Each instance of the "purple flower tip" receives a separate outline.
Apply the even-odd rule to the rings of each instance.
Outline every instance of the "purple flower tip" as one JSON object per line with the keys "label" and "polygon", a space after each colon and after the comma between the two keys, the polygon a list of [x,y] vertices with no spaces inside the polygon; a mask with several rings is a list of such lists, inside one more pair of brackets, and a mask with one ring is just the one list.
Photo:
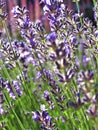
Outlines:
{"label": "purple flower tip", "polygon": [[34,121],[38,121],[39,119],[40,113],[37,111],[31,113],[33,114],[32,118]]}
{"label": "purple flower tip", "polygon": [[57,38],[57,34],[54,32],[53,32],[49,34],[47,38],[47,40],[53,43],[56,39]]}

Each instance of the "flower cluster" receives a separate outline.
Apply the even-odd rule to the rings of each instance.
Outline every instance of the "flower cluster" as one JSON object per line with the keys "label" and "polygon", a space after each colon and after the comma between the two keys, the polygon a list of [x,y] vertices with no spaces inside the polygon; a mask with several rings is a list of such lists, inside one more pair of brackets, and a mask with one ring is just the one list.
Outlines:
{"label": "flower cluster", "polygon": [[[79,74],[79,78],[77,79],[78,87],[80,92],[83,96],[81,100],[82,100],[83,103],[89,103],[90,106],[89,107],[86,111],[86,113],[93,117],[93,118],[97,116],[98,116],[98,112],[96,104],[98,99],[97,100],[98,97],[97,96],[98,94],[96,93],[92,92],[94,91],[94,86],[95,88],[94,84],[95,86],[94,79],[94,73],[89,70],[87,71],[84,72],[84,71]],[[92,94],[94,93],[94,95]]]}
{"label": "flower cluster", "polygon": [[[3,11],[0,12],[0,17],[1,19],[5,19],[7,17],[7,13]],[[1,1],[0,4],[0,9],[3,10],[4,6],[5,8],[6,2],[2,1]]]}
{"label": "flower cluster", "polygon": [[43,105],[41,105],[41,112],[37,111],[31,113],[33,113],[32,119],[35,121],[37,121],[41,124],[41,128],[44,130],[54,130],[52,129],[57,130],[59,129],[55,128],[55,124],[51,122],[53,121],[51,120],[53,120],[51,116],[50,117],[48,113],[45,109],[45,106]]}
{"label": "flower cluster", "polygon": [[[16,99],[16,95],[14,91],[16,91],[17,95],[20,97],[20,96],[22,96],[22,90],[20,89],[20,85],[18,81],[13,80],[12,83],[9,82],[8,80],[7,81],[3,81],[3,83],[2,83],[2,89],[6,89],[9,92],[9,95],[12,99],[14,99],[14,100]],[[13,84],[11,85],[11,84]]]}
{"label": "flower cluster", "polygon": [[3,107],[4,99],[4,95],[1,90],[2,90],[1,87],[2,87],[4,80],[3,78],[0,78],[0,90],[1,88],[0,92],[0,115],[5,114],[3,113],[7,113],[6,112]]}
{"label": "flower cluster", "polygon": [[[93,92],[91,88],[89,88],[91,92],[83,92],[83,89],[87,89],[88,83],[81,87],[82,78],[83,78],[83,83],[86,77],[85,74],[86,72],[89,76],[89,71],[85,72],[85,71],[82,73],[82,77],[77,78],[79,72],[80,74],[82,69],[84,70],[88,67],[88,69],[89,69],[92,63],[91,64],[92,59],[95,67],[97,66],[96,58],[95,58],[97,54],[97,47],[96,43],[97,39],[97,30],[93,25],[92,27],[92,23],[89,19],[85,18],[81,19],[83,17],[81,13],[81,17],[77,14],[75,14],[67,8],[67,6],[62,2],[64,1],[53,1],[42,0],[41,2],[45,3],[44,10],[45,14],[47,14],[47,16],[50,22],[50,28],[51,32],[47,35],[40,21],[38,21],[34,23],[30,22],[29,15],[28,17],[28,12],[25,8],[21,9],[18,7],[14,8],[14,12],[16,20],[16,22],[18,26],[21,31],[21,36],[27,40],[28,44],[28,48],[30,49],[34,59],[36,60],[38,73],[37,77],[37,81],[42,78],[43,79],[39,82],[44,82],[44,78],[45,80],[46,78],[45,83],[49,82],[48,83],[48,84],[51,88],[51,92],[55,98],[57,102],[58,106],[60,106],[61,110],[66,110],[66,105],[68,109],[71,105],[74,108],[79,108],[83,106],[88,100],[92,103],[92,99],[96,96],[94,95],[93,97],[94,90],[94,86],[93,88]],[[67,87],[70,82],[73,83],[73,82],[77,82],[77,87],[78,91],[79,92],[75,92],[75,100],[70,102],[66,100],[64,93],[66,93],[61,86],[62,83],[64,87]],[[44,91],[44,97],[47,103],[52,106],[56,107],[55,106],[51,97],[50,99],[50,95],[48,91]],[[24,64],[27,59],[24,55]],[[76,91],[75,88],[68,88],[74,91]],[[26,51],[23,55],[25,54],[29,55]],[[70,94],[72,92],[69,90]],[[53,65],[53,68],[50,67]],[[66,101],[66,104],[63,102]],[[89,80],[89,84],[91,80]],[[82,94],[82,98],[81,100],[81,96]],[[49,69],[46,68],[48,67]]]}
{"label": "flower cluster", "polygon": [[[14,7],[12,11],[14,15],[16,26],[20,33],[18,33],[19,37],[14,39],[9,36],[8,31],[5,24],[3,25],[7,32],[6,34],[7,38],[3,38],[2,33],[0,33],[1,38],[0,43],[0,114],[3,122],[7,112],[8,113],[7,118],[12,121],[13,118],[17,120],[17,122],[12,124],[16,125],[16,129],[31,129],[54,130],[73,129],[77,130],[81,129],[91,129],[95,127],[97,129],[96,123],[94,121],[98,121],[97,117],[98,117],[98,77],[98,59],[97,61],[98,53],[98,30],[92,23],[88,18],[83,18],[83,16],[80,12],[76,13],[68,9],[63,0],[40,0],[43,5],[44,13],[47,17],[49,21],[50,29],[48,33],[40,19],[34,22],[30,21],[29,15],[29,11],[25,7],[21,8],[18,6]],[[98,3],[96,3],[94,10],[95,18],[97,24],[98,15]],[[0,2],[0,9],[4,6],[4,2]],[[38,111],[40,104],[42,110]],[[79,0],[73,0],[78,4]],[[15,106],[11,107],[11,102]],[[10,122],[6,121],[10,126],[11,126]],[[33,116],[31,115],[31,111],[33,111]],[[33,121],[32,121],[30,116],[32,116]],[[16,124],[19,123],[19,128]],[[23,114],[27,111],[27,114]],[[13,129],[13,125],[12,127],[9,129]],[[38,123],[41,127],[39,128]],[[23,122],[28,121],[25,123]]]}

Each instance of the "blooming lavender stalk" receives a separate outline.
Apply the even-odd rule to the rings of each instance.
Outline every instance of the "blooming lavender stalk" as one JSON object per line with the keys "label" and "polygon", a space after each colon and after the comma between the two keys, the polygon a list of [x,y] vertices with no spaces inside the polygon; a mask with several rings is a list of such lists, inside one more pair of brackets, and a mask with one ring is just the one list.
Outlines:
{"label": "blooming lavender stalk", "polygon": [[[55,73],[57,70],[57,74],[59,78],[59,81],[64,83],[70,81],[73,76],[74,78],[78,68],[77,67],[81,68],[80,69],[86,66],[91,64],[90,62],[93,57],[91,56],[94,55],[95,55],[93,51],[97,52],[96,40],[92,38],[94,38],[95,29],[92,25],[92,22],[87,19],[83,19],[83,25],[85,26],[81,26],[81,22],[78,15],[72,15],[74,14],[70,11],[66,11],[66,7],[62,4],[54,10],[55,9],[51,6],[51,1],[43,1],[45,5],[44,8],[45,14],[46,12],[50,21],[50,28],[52,33],[49,34],[47,38],[48,42],[47,41],[47,45],[49,49],[49,60],[55,62],[57,69],[55,69]],[[81,101],[80,97],[80,93],[76,96],[78,97],[78,102],[75,104],[72,105],[81,105],[85,104]],[[79,54],[79,56],[76,53],[76,49],[79,53],[79,45],[80,47],[81,54]],[[79,62],[76,64],[75,62],[77,57],[79,58]],[[85,99],[86,98],[91,95],[87,94],[85,95]],[[66,17],[68,18],[64,18],[64,16]],[[66,21],[66,23],[63,22]],[[82,57],[79,57],[80,55]],[[89,60],[87,58],[88,56]],[[92,35],[93,37],[90,36]],[[55,5],[57,5],[56,3]],[[92,91],[91,93],[93,93]],[[62,8],[59,8],[60,7]]]}
{"label": "blooming lavender stalk", "polygon": [[12,80],[12,83],[19,97],[21,97],[23,92],[22,91],[20,88],[21,83],[20,85],[19,82],[14,80],[13,82]]}
{"label": "blooming lavender stalk", "polygon": [[[44,49],[44,44],[39,41],[44,37],[44,35],[43,30],[44,32],[41,22],[38,22],[38,20],[35,24],[31,22],[28,15],[28,11],[24,8],[20,9],[22,8],[17,7],[13,9],[14,16],[16,19],[17,25],[21,31],[21,36],[28,42],[28,46],[26,47],[29,49],[24,50],[20,50],[19,54],[21,52],[22,52],[19,58],[19,60],[23,62],[23,64],[26,64],[23,66],[28,66],[29,63],[32,63],[35,67],[35,65],[39,65],[37,67],[41,69],[42,69],[42,65],[44,61],[45,63],[46,58],[45,60],[46,57],[43,55],[45,54]],[[39,66],[40,63],[40,68]],[[35,60],[36,58],[36,62]]]}
{"label": "blooming lavender stalk", "polygon": [[[31,22],[29,16],[29,11],[25,8],[21,8],[17,6],[13,9],[14,17],[19,31],[23,41],[14,40],[13,43],[9,37],[7,41],[2,39],[0,43],[1,49],[0,47],[1,58],[0,62],[2,63],[0,71],[0,77],[6,75],[6,81],[1,80],[1,89],[4,89],[5,99],[7,94],[6,91],[7,90],[9,94],[8,99],[8,104],[10,109],[10,105],[9,100],[12,100],[15,104],[15,109],[21,106],[21,111],[19,117],[13,109],[11,109],[20,126],[23,130],[28,127],[32,129],[32,124],[25,123],[26,127],[22,126],[22,121],[27,121],[29,116],[24,117],[24,113],[25,109],[29,109],[31,112],[31,106],[33,103],[33,114],[32,119],[37,122],[41,125],[41,129],[46,130],[57,130],[56,124],[61,129],[87,129],[87,130],[91,129],[94,124],[92,120],[97,121],[98,113],[98,99],[97,78],[97,69],[98,63],[97,59],[98,53],[98,44],[97,46],[98,38],[98,32],[97,28],[95,28],[90,20],[84,17],[83,20],[78,8],[78,13],[73,14],[75,13],[69,10],[62,0],[41,0],[44,4],[44,13],[49,20],[50,27],[50,31],[51,32],[47,33],[41,21]],[[3,115],[5,112],[3,108],[3,101],[1,101],[0,106],[0,111]],[[43,101],[46,105],[41,105],[41,111],[37,111],[38,107],[37,103],[41,104]],[[0,96],[3,100],[3,91],[1,90]],[[6,15],[1,16],[3,21]],[[97,5],[94,11],[97,12]],[[21,114],[25,119],[20,118]],[[54,122],[53,118],[55,118],[56,123],[52,123]],[[23,96],[23,97],[16,100],[17,98]],[[25,102],[29,104],[25,106]],[[97,20],[97,15],[95,12],[96,18]],[[48,110],[44,108],[47,106]],[[2,2],[0,6],[3,6]],[[32,90],[36,90],[32,93]],[[74,2],[79,2],[78,0]],[[20,68],[21,72],[18,70]],[[25,88],[20,88],[23,86]],[[37,102],[35,101],[37,97]],[[18,65],[16,61],[18,61]]]}
{"label": "blooming lavender stalk", "polygon": [[13,47],[16,49],[14,50],[18,53],[16,53],[18,57],[18,60],[22,63],[25,68],[27,68],[27,66],[31,63],[32,63],[34,67],[36,64],[34,57],[29,48],[26,44],[27,43],[23,42],[13,41]]}
{"label": "blooming lavender stalk", "polygon": [[52,119],[53,120],[51,116],[49,116],[49,115],[45,108],[45,105],[41,105],[41,112],[39,111],[35,111],[31,113],[33,114],[32,118],[34,121],[38,121],[41,125],[42,130],[58,130],[58,127],[57,129],[54,123],[52,123]]}
{"label": "blooming lavender stalk", "polygon": [[98,117],[98,112],[96,104],[97,102],[97,93],[96,93],[93,95],[94,88],[93,88],[95,84],[94,83],[94,73],[90,71],[85,71],[87,72],[81,72],[79,78],[77,80],[78,85],[80,93],[82,93],[83,96],[81,100],[82,100],[82,102],[86,103],[90,103],[90,105],[88,109],[87,108],[86,113],[92,117],[92,118],[96,118],[97,115]]}
{"label": "blooming lavender stalk", "polygon": [[4,85],[5,89],[9,92],[9,96],[13,99],[14,99],[15,101],[16,97],[13,90],[9,81],[6,81]]}
{"label": "blooming lavender stalk", "polygon": [[5,112],[2,105],[4,101],[4,96],[2,92],[0,92],[0,115],[4,114]]}
{"label": "blooming lavender stalk", "polygon": [[[12,107],[13,107],[13,103],[12,105],[11,103],[6,95],[5,91],[6,89],[9,93],[9,96],[13,99],[15,100],[16,98],[16,96],[9,81],[4,81],[4,79],[2,78],[0,78],[0,84],[2,92],[1,90],[0,95],[0,114],[2,114],[9,113],[7,112],[11,110],[16,118],[21,128],[24,129],[23,124],[22,126],[21,122],[16,113]],[[3,105],[2,105],[4,101],[4,96],[6,101],[7,105],[6,103],[7,109],[8,110],[4,110]]]}
{"label": "blooming lavender stalk", "polygon": [[48,101],[49,107],[52,111],[55,107],[53,103],[51,96],[50,98],[50,94],[46,89],[44,92],[44,97],[46,101],[47,103]]}
{"label": "blooming lavender stalk", "polygon": [[1,88],[0,95],[0,115],[5,113],[4,108],[3,110],[4,97],[4,96],[2,92],[2,87],[4,83],[4,79],[2,78],[0,78],[0,90]]}

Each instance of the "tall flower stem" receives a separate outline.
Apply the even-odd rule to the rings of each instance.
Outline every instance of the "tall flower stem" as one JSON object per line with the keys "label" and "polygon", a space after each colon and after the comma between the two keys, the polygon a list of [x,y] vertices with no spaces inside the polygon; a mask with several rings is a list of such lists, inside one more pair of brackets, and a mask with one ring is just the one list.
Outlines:
{"label": "tall flower stem", "polygon": [[95,118],[95,130],[98,130],[98,122]]}
{"label": "tall flower stem", "polygon": [[78,13],[80,20],[81,25],[82,23],[82,19],[80,13],[79,1],[76,1],[77,11],[78,9]]}
{"label": "tall flower stem", "polygon": [[10,104],[10,103],[4,91],[3,92],[4,96],[7,103],[12,112],[16,118],[18,123],[19,123],[19,124],[21,128],[21,130],[25,130],[25,129],[22,123],[14,110]]}
{"label": "tall flower stem", "polygon": [[[17,60],[15,52],[12,46],[11,37],[10,37],[8,29],[6,25],[5,19],[1,19],[2,24],[6,32],[6,33],[8,40],[9,44],[10,42],[10,46],[13,52],[15,60],[16,60],[16,63],[20,71],[20,66]],[[0,9],[0,13],[2,14],[2,9]],[[23,78],[22,71],[21,73],[21,74]]]}
{"label": "tall flower stem", "polygon": [[[7,97],[5,92],[3,90],[3,93],[5,97],[7,104],[9,107],[9,109],[10,107],[13,114],[14,114],[17,120],[20,125],[21,128],[24,128],[21,126],[22,124],[19,118],[14,110],[11,106],[9,102],[9,99]],[[11,78],[10,75],[7,70],[5,66],[4,66],[2,62],[0,62],[0,63],[3,67],[2,72],[3,70],[3,74],[7,76],[7,77],[11,82]],[[21,102],[20,98],[19,100],[18,97],[19,98],[17,94],[15,93],[16,97],[17,100],[18,99],[18,100],[19,105],[22,110],[23,110],[23,105],[25,105]],[[13,85],[11,86],[14,92],[16,92],[14,90]],[[27,103],[28,101],[28,99],[26,98]],[[24,130],[26,129],[21,129]],[[25,118],[24,120],[26,120]]]}
{"label": "tall flower stem", "polygon": [[24,87],[25,92],[28,93],[28,94],[30,98],[31,99],[32,99],[30,93],[28,92],[27,85],[26,86],[25,82],[22,72],[21,68],[17,60],[15,52],[13,49],[12,45],[11,40],[8,29],[7,28],[5,20],[2,20],[2,24],[5,29],[7,37],[9,42],[14,55],[14,59],[15,57],[17,67],[18,67],[22,77],[23,82],[22,83]]}
{"label": "tall flower stem", "polygon": [[[88,129],[86,130],[90,130],[89,121],[88,122],[87,117],[84,111],[84,110],[83,106],[80,111],[77,113],[79,117],[82,117],[83,119],[83,123],[84,123],[86,128]],[[73,84],[73,88],[74,86],[75,91],[77,91],[77,88],[74,78],[72,82]],[[73,97],[74,99],[74,96]]]}

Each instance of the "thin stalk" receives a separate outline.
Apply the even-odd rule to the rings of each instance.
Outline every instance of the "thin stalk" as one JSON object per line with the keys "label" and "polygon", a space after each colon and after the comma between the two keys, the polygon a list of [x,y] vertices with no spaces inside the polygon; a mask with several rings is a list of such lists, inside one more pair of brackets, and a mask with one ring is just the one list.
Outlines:
{"label": "thin stalk", "polygon": [[82,19],[80,14],[80,10],[79,3],[80,2],[76,1],[76,5],[78,10],[78,14],[80,19],[81,26],[82,24]]}
{"label": "thin stalk", "polygon": [[[84,118],[83,119],[82,121],[84,122],[87,129],[88,130],[90,130],[89,126],[89,122],[88,121],[85,113],[84,112],[84,108],[82,107],[83,108],[79,108],[81,109],[79,114],[78,115]],[[72,82],[73,84],[73,88],[74,86],[75,91],[77,91],[77,87],[75,83],[74,78]],[[74,98],[74,97],[73,96],[73,98]],[[80,113],[81,113],[81,114],[80,115]]]}
{"label": "thin stalk", "polygon": [[21,68],[18,62],[16,61],[18,67],[20,71],[22,78],[22,84],[24,87],[25,93],[27,93],[28,94],[31,101],[32,101],[32,98],[28,90],[27,84],[25,82],[24,76],[23,76]]}
{"label": "thin stalk", "polygon": [[[5,67],[5,65],[3,69],[2,69],[4,74],[7,75],[7,76],[11,82],[11,78]],[[22,106],[26,104],[22,104],[21,100],[18,100],[20,108],[23,110],[22,108],[24,107]],[[14,90],[13,85],[12,87],[13,91],[15,92],[16,98],[19,98],[17,94]],[[2,65],[3,67],[3,64],[4,63],[0,62]],[[15,112],[13,112],[16,116],[17,116]],[[26,98],[26,99],[28,103],[27,96]],[[25,118],[25,120],[26,120],[26,119]],[[27,125],[27,122],[26,123]]]}
{"label": "thin stalk", "polygon": [[19,124],[21,128],[21,130],[25,130],[25,129],[22,123],[14,110],[11,106],[7,97],[4,91],[3,92],[4,96],[7,103],[10,109],[16,118],[18,123],[19,123]]}
{"label": "thin stalk", "polygon": [[95,130],[98,130],[98,121],[96,119],[95,122]]}
{"label": "thin stalk", "polygon": [[84,112],[84,108],[82,108],[81,111],[81,115],[83,116],[85,124],[88,130],[92,130],[91,129],[89,125],[89,122],[85,113]]}

